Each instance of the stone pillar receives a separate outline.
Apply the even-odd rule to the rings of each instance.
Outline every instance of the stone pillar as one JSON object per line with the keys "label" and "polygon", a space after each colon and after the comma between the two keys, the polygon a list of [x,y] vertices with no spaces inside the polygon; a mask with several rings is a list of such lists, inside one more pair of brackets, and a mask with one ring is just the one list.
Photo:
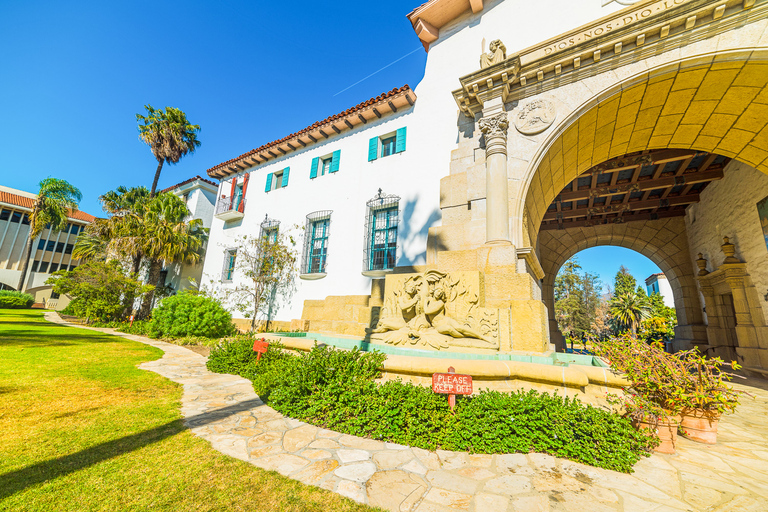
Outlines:
{"label": "stone pillar", "polygon": [[486,155],[485,163],[486,169],[486,244],[510,244],[507,165],[507,130],[508,126],[507,113],[503,111],[485,116],[479,120],[480,131],[485,135]]}

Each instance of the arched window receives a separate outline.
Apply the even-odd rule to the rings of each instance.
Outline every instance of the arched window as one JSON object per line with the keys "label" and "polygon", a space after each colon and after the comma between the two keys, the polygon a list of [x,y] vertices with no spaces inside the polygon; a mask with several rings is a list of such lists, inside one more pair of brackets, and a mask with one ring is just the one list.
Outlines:
{"label": "arched window", "polygon": [[397,251],[397,233],[399,221],[399,196],[384,194],[380,188],[378,194],[366,203],[367,207],[366,226],[365,230],[366,234],[364,252],[363,273],[370,272],[392,270],[395,266]]}

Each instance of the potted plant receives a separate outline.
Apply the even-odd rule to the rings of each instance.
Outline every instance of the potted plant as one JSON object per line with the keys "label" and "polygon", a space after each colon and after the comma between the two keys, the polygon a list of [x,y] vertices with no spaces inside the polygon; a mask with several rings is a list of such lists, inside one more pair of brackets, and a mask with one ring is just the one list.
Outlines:
{"label": "potted plant", "polygon": [[[711,444],[716,444],[718,423],[721,415],[727,412],[733,412],[738,404],[738,396],[741,392],[733,389],[725,383],[731,380],[734,374],[722,371],[721,367],[726,363],[719,357],[709,358],[702,354],[695,348],[676,355],[685,367],[689,377],[682,403],[681,416],[681,430],[686,437],[695,441]],[[731,369],[738,370],[741,366],[734,361],[730,363]]]}
{"label": "potted plant", "polygon": [[613,368],[622,374],[631,384],[626,388],[623,396],[609,395],[608,402],[620,406],[637,427],[648,429],[658,437],[660,442],[654,450],[663,453],[674,453],[680,416],[686,395],[687,369],[678,359],[664,351],[659,344],[648,344],[638,340],[629,334],[624,334],[601,342],[596,348],[596,353],[608,361]]}

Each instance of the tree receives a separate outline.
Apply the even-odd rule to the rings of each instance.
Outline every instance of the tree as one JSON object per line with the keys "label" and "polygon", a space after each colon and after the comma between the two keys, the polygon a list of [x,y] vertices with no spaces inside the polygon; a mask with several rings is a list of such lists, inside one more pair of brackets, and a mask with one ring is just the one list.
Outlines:
{"label": "tree", "polygon": [[586,272],[581,274],[577,271],[582,268],[578,263],[577,258],[573,257],[566,262],[558,274],[555,281],[555,315],[561,330],[566,337],[575,337],[582,338],[592,330],[592,325],[596,320],[598,308],[601,302],[600,293],[602,285],[597,276]]}
{"label": "tree", "polygon": [[102,209],[110,215],[110,223],[103,233],[108,239],[116,241],[110,245],[110,249],[116,250],[131,259],[131,274],[138,274],[143,257],[141,249],[142,222],[150,197],[150,192],[144,187],[136,187],[128,188],[121,186],[115,190],[108,192],[99,197],[102,204]]}
{"label": "tree", "polygon": [[297,271],[297,258],[296,241],[290,233],[278,233],[270,237],[265,234],[258,236],[245,235],[237,239],[235,262],[235,274],[243,280],[233,290],[225,291],[226,300],[231,303],[248,318],[251,318],[251,327],[255,330],[259,316],[265,316],[268,322],[271,318],[271,311],[277,307],[277,301],[281,298],[289,296],[292,292]]}
{"label": "tree", "polygon": [[78,316],[105,321],[119,320],[122,316],[122,309],[121,298],[126,295],[134,296],[150,291],[152,287],[143,284],[127,275],[118,260],[112,260],[108,262],[94,261],[83,263],[71,271],[57,271],[45,282],[53,285],[53,290],[57,293],[66,294],[73,298],[68,309]]}
{"label": "tree", "polygon": [[[204,227],[201,219],[186,219],[191,215],[184,200],[169,192],[155,196],[148,202],[143,216],[139,220],[141,224],[137,229],[137,239],[131,242],[133,247],[134,243],[150,261],[147,283],[154,286],[158,285],[163,262],[196,264],[203,258],[208,229]],[[145,294],[140,313],[141,318],[146,318],[149,314],[154,296],[154,289]]]}
{"label": "tree", "polygon": [[616,275],[614,281],[614,295],[616,296],[623,295],[628,293],[633,294],[636,292],[637,283],[635,278],[625,266],[621,265],[619,270]]}
{"label": "tree", "polygon": [[17,289],[22,292],[28,268],[32,245],[35,240],[47,226],[54,232],[62,231],[68,225],[69,213],[76,210],[82,197],[80,190],[64,180],[50,177],[39,182],[39,190],[31,211],[29,215],[29,231],[21,259],[22,263],[21,272]]}
{"label": "tree", "polygon": [[630,292],[626,292],[619,295],[615,295],[610,301],[610,312],[615,328],[619,333],[627,330],[631,331],[632,335],[636,334],[641,320],[648,318],[650,313],[650,308],[646,299],[637,294],[633,288]]}
{"label": "tree", "polygon": [[135,114],[139,124],[140,139],[149,146],[158,163],[150,193],[150,197],[154,197],[162,168],[164,163],[175,164],[188,153],[193,153],[201,144],[196,137],[200,129],[199,125],[193,125],[188,122],[185,112],[172,107],[166,107],[165,111],[156,109],[149,105],[144,105],[148,115]]}

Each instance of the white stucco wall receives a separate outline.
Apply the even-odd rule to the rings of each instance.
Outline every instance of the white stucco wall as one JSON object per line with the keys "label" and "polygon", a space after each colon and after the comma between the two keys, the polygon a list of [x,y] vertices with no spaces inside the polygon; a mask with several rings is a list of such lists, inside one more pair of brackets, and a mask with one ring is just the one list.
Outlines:
{"label": "white stucco wall", "polygon": [[[710,183],[701,194],[700,202],[687,208],[686,222],[691,258],[696,269],[695,262],[700,252],[708,261],[708,270],[716,269],[723,263],[725,256],[720,248],[726,235],[736,247],[735,256],[747,264],[747,271],[761,298],[768,292],[768,253],[757,210],[757,203],[768,196],[768,176],[748,165],[737,161],[733,161],[725,167],[724,179]],[[768,322],[768,303],[763,302],[763,312]]]}
{"label": "white stucco wall", "polygon": [[[462,136],[458,127],[459,112],[451,92],[460,86],[459,77],[478,70],[482,43],[501,38],[510,54],[622,8],[616,1],[603,8],[599,0],[584,1],[532,2],[520,0],[488,1],[484,10],[476,15],[469,12],[441,29],[440,38],[430,46],[424,77],[415,89],[417,100],[414,107],[350,132],[346,132],[252,169],[246,196],[245,217],[240,221],[225,223],[217,218],[213,220],[203,279],[205,286],[234,286],[220,284],[225,249],[234,245],[235,238],[243,234],[258,235],[264,215],[281,222],[281,228],[296,224],[304,227],[306,214],[320,210],[333,210],[326,277],[316,281],[297,281],[297,293],[273,317],[278,320],[300,318],[304,299],[322,299],[330,295],[357,295],[370,293],[370,279],[361,275],[363,258],[365,204],[381,187],[385,193],[400,195],[400,219],[397,266],[424,264],[428,229],[440,224],[439,179],[448,175],[451,153]],[[407,125],[407,150],[402,153],[367,163],[368,139],[397,129]],[[341,149],[341,165],[338,173],[309,180],[312,157],[325,155]],[[264,193],[266,174],[291,167],[288,188]],[[219,196],[229,196],[231,184],[227,180],[219,186]],[[268,141],[253,141],[254,148]],[[222,155],[222,162],[236,155]]]}
{"label": "white stucco wall", "polygon": [[[282,306],[273,318],[279,320],[300,318],[304,299],[322,299],[329,295],[366,295],[370,293],[371,279],[362,275],[365,232],[366,201],[374,197],[380,187],[384,193],[400,195],[397,266],[424,264],[428,229],[440,220],[440,212],[438,207],[439,179],[446,171],[421,158],[429,153],[414,151],[420,144],[424,144],[422,127],[416,123],[413,109],[401,109],[398,113],[367,124],[364,128],[340,134],[264,165],[252,168],[245,196],[246,204],[243,219],[229,222],[214,218],[205,262],[203,282],[207,287],[235,286],[241,280],[235,274],[234,284],[220,284],[225,251],[242,235],[258,236],[264,216],[280,221],[280,228],[283,233],[293,226],[305,227],[307,215],[315,211],[332,210],[326,270],[327,276],[315,281],[296,279],[296,291],[289,303]],[[406,151],[367,162],[369,138],[387,134],[407,126]],[[340,149],[340,171],[310,179],[311,162],[314,157],[321,157]],[[288,187],[265,192],[266,175],[290,167]],[[218,197],[230,195],[231,181],[227,180],[220,184]],[[294,232],[299,234],[299,253],[303,248],[303,231]],[[243,181],[242,173],[237,180]]]}

